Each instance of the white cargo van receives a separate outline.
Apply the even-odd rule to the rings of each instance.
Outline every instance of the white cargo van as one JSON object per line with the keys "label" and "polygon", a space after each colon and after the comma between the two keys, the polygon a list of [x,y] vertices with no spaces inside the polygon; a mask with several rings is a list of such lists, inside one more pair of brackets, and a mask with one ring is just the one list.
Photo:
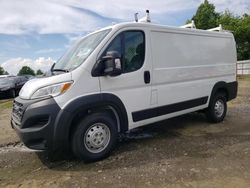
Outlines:
{"label": "white cargo van", "polygon": [[114,147],[119,133],[125,132],[134,128],[191,112],[204,110],[209,120],[216,123],[223,121],[227,110],[227,102],[237,96],[236,66],[236,52],[234,36],[230,33],[223,31],[219,32],[185,28],[170,27],[146,23],[132,22],[113,25],[90,34],[78,41],[51,69],[52,75],[48,77],[31,80],[25,84],[21,91],[20,96],[15,99],[11,121],[12,126],[26,146],[33,149],[54,151],[58,150],[71,149],[77,157],[86,161],[98,160],[108,155]]}

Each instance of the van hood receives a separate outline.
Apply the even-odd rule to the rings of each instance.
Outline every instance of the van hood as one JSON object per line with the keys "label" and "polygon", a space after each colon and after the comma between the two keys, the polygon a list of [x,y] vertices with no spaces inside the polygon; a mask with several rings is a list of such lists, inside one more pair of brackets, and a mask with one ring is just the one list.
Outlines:
{"label": "van hood", "polygon": [[25,83],[25,84],[22,88],[19,94],[19,97],[23,99],[31,99],[32,96],[38,89],[55,84],[72,81],[72,76],[70,71],[69,73],[66,73],[57,75],[49,76],[51,77],[37,78],[33,79]]}

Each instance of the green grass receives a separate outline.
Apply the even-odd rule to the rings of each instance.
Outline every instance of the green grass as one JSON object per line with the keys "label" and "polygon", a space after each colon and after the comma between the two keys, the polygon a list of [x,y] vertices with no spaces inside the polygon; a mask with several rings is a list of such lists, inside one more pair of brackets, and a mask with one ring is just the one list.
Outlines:
{"label": "green grass", "polygon": [[237,76],[238,80],[243,80],[250,81],[250,75],[247,75],[243,76]]}
{"label": "green grass", "polygon": [[3,109],[11,108],[13,104],[13,100],[2,100],[4,101],[0,101],[0,110],[5,110]]}

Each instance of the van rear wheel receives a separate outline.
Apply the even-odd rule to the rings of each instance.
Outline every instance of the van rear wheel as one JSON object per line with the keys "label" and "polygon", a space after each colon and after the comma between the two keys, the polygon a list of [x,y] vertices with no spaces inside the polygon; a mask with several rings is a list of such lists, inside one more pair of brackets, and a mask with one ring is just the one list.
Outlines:
{"label": "van rear wheel", "polygon": [[206,114],[207,118],[210,122],[217,123],[222,122],[224,120],[227,110],[227,101],[224,93],[217,93],[213,98],[210,103],[208,109],[207,107]]}
{"label": "van rear wheel", "polygon": [[77,127],[74,131],[72,138],[72,149],[75,156],[82,160],[86,162],[90,162],[99,160],[104,158],[108,156],[113,149],[116,143],[117,139],[117,127],[115,121],[111,118],[109,114],[101,112],[99,113],[95,113],[88,116],[78,123]]}

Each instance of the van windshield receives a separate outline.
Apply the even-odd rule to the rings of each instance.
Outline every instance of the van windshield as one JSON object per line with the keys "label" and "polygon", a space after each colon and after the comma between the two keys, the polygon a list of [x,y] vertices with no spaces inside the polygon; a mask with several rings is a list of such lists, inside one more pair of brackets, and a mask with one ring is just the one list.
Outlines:
{"label": "van windshield", "polygon": [[63,70],[66,72],[74,69],[81,65],[94,50],[98,45],[105,37],[111,30],[112,29],[107,29],[109,30],[104,30],[87,36],[82,39],[74,44],[57,62],[54,67],[53,70]]}

